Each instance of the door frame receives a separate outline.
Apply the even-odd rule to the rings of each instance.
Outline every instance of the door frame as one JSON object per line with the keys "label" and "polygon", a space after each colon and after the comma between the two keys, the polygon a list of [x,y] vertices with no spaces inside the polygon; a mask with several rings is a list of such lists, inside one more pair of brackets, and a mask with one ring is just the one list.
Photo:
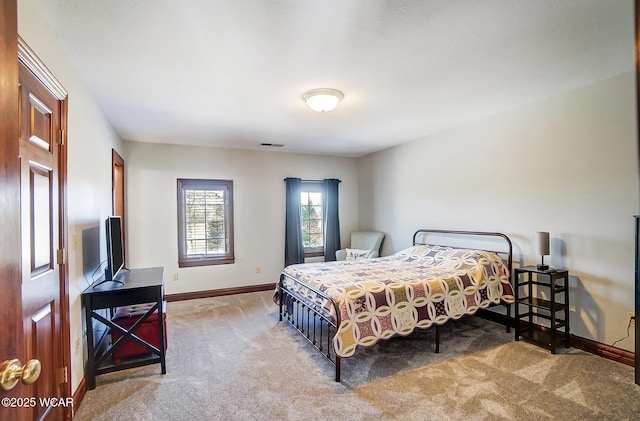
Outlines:
{"label": "door frame", "polygon": [[[62,361],[65,372],[62,374],[66,381],[62,388],[64,394],[61,398],[67,398],[72,397],[71,372],[70,374],[71,362],[70,323],[68,248],[68,221],[67,198],[67,138],[68,116],[68,93],[62,85],[49,70],[22,38],[18,35],[17,41],[18,49],[18,61],[34,74],[37,79],[45,86],[60,103],[61,132],[58,167],[59,195],[59,236],[57,248],[64,250],[62,262],[58,262],[59,277],[60,305],[61,347]],[[68,406],[65,411],[65,419],[71,419],[73,408]],[[16,145],[20,138],[16,137]]]}
{"label": "door frame", "polygon": [[[637,158],[640,162],[640,75],[640,0],[635,0],[634,5],[634,22],[635,28],[634,39],[635,61],[636,99],[636,116],[637,136],[636,143],[638,147],[638,154]],[[637,322],[640,314],[640,278],[636,261],[635,275],[634,302],[636,321],[634,334],[635,338],[634,351],[635,384],[640,386],[640,323]],[[638,259],[638,250],[636,250],[636,259]],[[636,243],[636,248],[639,246]]]}
{"label": "door frame", "polygon": [[[123,252],[125,264],[125,267],[128,267],[126,263],[127,259],[126,247],[127,243],[126,216],[125,190],[126,186],[125,173],[125,162],[115,149],[112,149],[112,215],[121,217],[122,221]],[[119,204],[121,204],[121,214],[118,213]],[[119,179],[121,182],[121,187],[116,184]],[[118,174],[119,170],[121,173],[119,178]]]}

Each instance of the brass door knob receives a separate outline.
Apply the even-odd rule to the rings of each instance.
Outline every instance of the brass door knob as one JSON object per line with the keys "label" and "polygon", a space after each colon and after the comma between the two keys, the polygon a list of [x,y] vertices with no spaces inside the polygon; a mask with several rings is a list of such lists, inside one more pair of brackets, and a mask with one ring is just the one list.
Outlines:
{"label": "brass door knob", "polygon": [[0,367],[0,384],[4,390],[10,390],[14,388],[19,381],[21,381],[25,384],[33,384],[38,378],[41,371],[41,364],[39,360],[35,359],[29,360],[23,367],[18,359],[14,359],[12,360],[6,360]]}

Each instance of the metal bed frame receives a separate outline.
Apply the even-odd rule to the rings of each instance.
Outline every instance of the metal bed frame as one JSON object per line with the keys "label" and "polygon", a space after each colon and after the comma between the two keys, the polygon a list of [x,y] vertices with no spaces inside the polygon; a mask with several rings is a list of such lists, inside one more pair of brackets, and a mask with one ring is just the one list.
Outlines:
{"label": "metal bed frame", "polygon": [[[280,293],[279,306],[279,321],[285,320],[303,335],[335,368],[335,381],[340,382],[341,360],[333,348],[333,338],[341,322],[341,315],[338,303],[326,294],[308,285],[304,284],[283,272],[280,277],[278,288]],[[488,237],[497,237],[502,239],[506,245],[507,250],[498,250],[482,249],[500,255],[506,263],[510,284],[512,277],[512,269],[513,261],[511,240],[505,234],[494,232],[444,230],[429,229],[420,229],[413,234],[413,245],[427,245],[431,243],[417,241],[419,235],[425,237],[429,234],[441,234],[449,236]],[[335,316],[329,315],[320,308],[293,290],[286,288],[284,283],[285,279],[299,285],[331,303]],[[435,352],[439,354],[440,336],[440,324],[435,324]],[[506,331],[510,333],[511,317],[511,306],[505,302],[499,305],[505,305],[507,312],[507,322]],[[450,246],[456,248],[463,248],[459,247]]]}

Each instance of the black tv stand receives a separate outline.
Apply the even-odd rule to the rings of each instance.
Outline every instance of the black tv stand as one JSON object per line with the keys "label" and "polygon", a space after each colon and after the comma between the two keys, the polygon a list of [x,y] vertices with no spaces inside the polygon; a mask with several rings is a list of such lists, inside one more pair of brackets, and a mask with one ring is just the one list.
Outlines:
{"label": "black tv stand", "polygon": [[[164,313],[163,304],[164,296],[162,267],[134,269],[120,274],[124,281],[123,286],[105,283],[98,288],[87,287],[82,294],[82,301],[85,313],[86,335],[88,353],[85,369],[85,377],[88,390],[94,389],[96,385],[96,376],[107,373],[145,365],[161,363],[161,374],[166,374],[166,345],[164,331]],[[144,303],[154,303],[138,321],[127,330],[112,321],[110,317],[104,316],[97,311],[99,310]],[[116,364],[112,356],[114,350],[124,342],[123,336],[149,349],[150,354],[144,357],[136,358]],[[157,310],[158,314],[158,343],[165,345],[158,348],[136,336],[136,332],[142,321]],[[105,349],[101,348],[94,343],[95,320],[108,329],[119,331],[124,335]]]}

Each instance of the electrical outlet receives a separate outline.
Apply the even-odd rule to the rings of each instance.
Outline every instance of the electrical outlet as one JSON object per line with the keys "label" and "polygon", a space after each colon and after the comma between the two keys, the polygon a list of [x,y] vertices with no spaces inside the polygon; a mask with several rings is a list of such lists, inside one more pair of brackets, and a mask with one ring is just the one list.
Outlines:
{"label": "electrical outlet", "polygon": [[627,325],[631,327],[635,327],[635,314],[632,312],[628,312],[627,323]]}
{"label": "electrical outlet", "polygon": [[261,273],[261,268],[260,266],[256,266],[255,271],[257,273]]}
{"label": "electrical outlet", "polygon": [[77,337],[75,341],[75,353],[78,354],[80,349],[81,341],[80,337]]}

